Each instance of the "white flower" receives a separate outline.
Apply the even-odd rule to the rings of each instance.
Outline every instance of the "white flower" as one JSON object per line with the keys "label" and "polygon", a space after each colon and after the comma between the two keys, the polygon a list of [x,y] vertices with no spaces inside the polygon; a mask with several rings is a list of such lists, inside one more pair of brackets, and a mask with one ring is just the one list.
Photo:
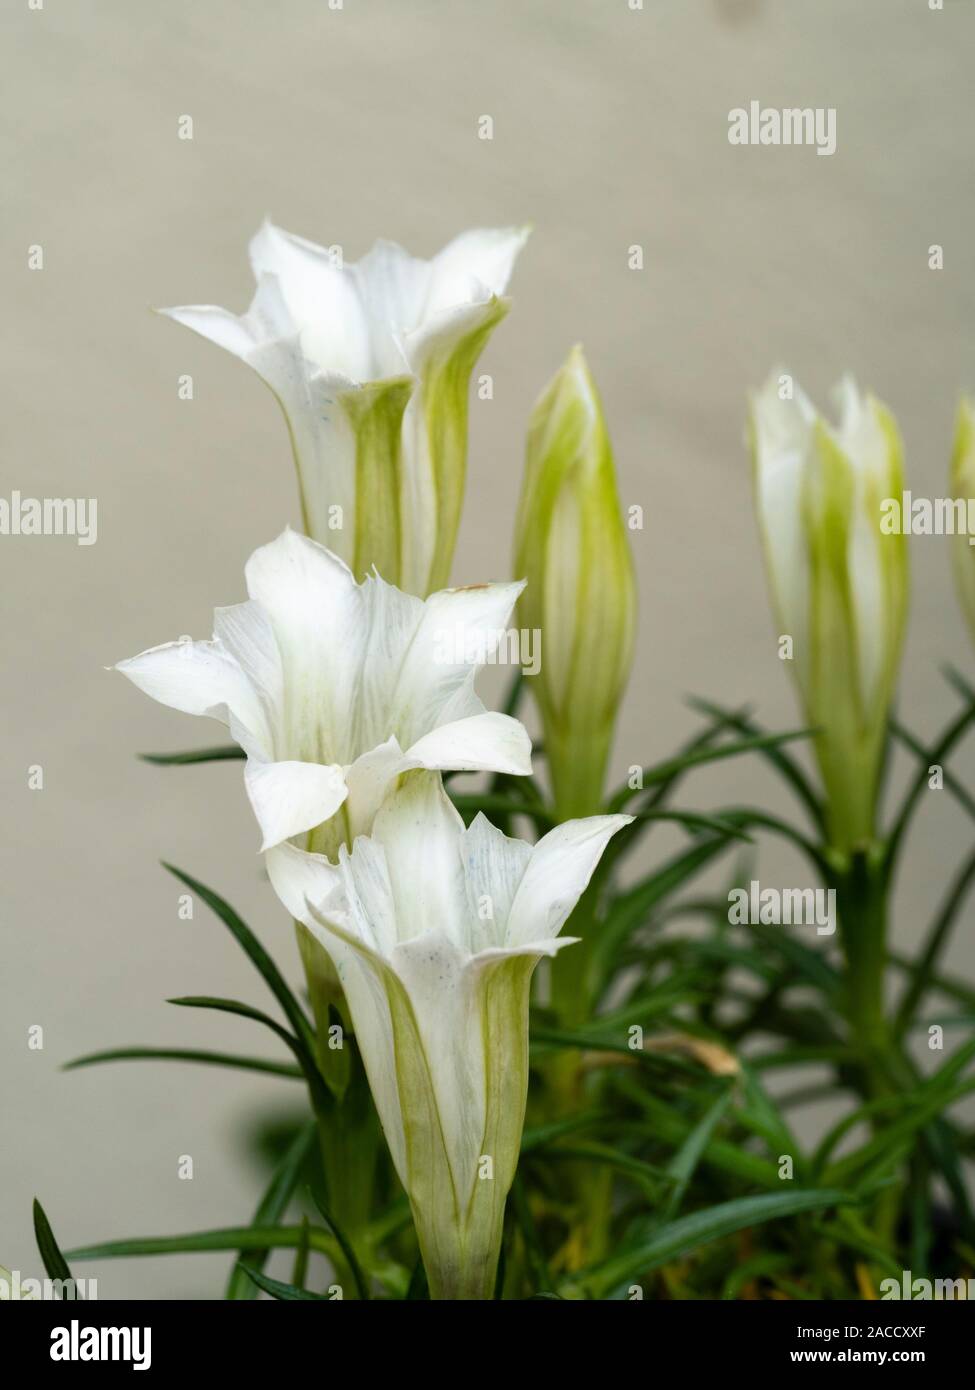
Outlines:
{"label": "white flower", "polygon": [[588,882],[609,839],[630,816],[595,817],[563,823],[533,846],[505,836],[480,814],[467,830],[435,774],[414,773],[392,792],[375,819],[371,838],[357,838],[350,854],[343,846],[336,865],[285,843],[266,856],[272,884],[285,905],[320,941],[335,963],[393,1160],[409,1195],[433,1297],[491,1297],[505,1200],[517,1165],[528,1083],[528,1009],[530,976],[539,958],[571,943],[557,936]]}
{"label": "white flower", "polygon": [[245,568],[249,602],[216,610],[212,641],[168,643],[118,664],[117,668],[150,696],[178,710],[222,719],[247,755],[245,782],[267,848],[309,831],[308,846],[335,855],[338,845],[366,832],[389,784],[407,769],[495,770],[526,776],[531,770],[530,743],[522,725],[509,716],[487,711],[473,689],[477,667],[452,657],[443,635],[462,629],[479,655],[489,656],[500,641],[521,584],[494,584],[437,592],[423,602],[372,576],[359,585],[342,561],[312,541],[290,530],[254,552]]}
{"label": "white flower", "polygon": [[457,237],[430,261],[414,258],[393,242],[379,241],[359,263],[345,265],[339,248],[325,249],[265,223],[249,246],[257,290],[249,311],[240,317],[215,306],[178,307],[162,311],[241,358],[261,376],[278,399],[287,420],[299,478],[305,530],[340,555],[360,579],[375,566],[387,580],[420,597],[447,584],[463,496],[467,438],[467,401],[470,373],[493,327],[508,311],[502,296],[527,230],[472,230]]}
{"label": "white flower", "polygon": [[839,384],[840,424],[834,430],[787,375],[774,373],[751,405],[756,504],[780,634],[792,638],[792,666],[809,722],[820,730],[815,743],[828,799],[833,846],[845,852],[865,844],[873,835],[877,781],[888,712],[896,682],[907,604],[907,538],[882,527],[883,501],[901,498],[903,487],[902,452],[896,425],[888,410],[872,396],[861,396],[850,377]]}

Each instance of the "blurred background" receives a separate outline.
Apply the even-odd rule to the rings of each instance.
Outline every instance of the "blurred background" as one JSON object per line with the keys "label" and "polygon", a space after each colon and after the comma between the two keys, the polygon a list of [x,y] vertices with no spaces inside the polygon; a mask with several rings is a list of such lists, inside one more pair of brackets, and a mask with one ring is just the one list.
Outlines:
{"label": "blurred background", "polygon": [[[5,0],[2,18],[2,380],[0,495],[98,498],[98,544],[80,548],[71,537],[0,537],[4,715],[0,732],[0,1264],[39,1274],[29,1202],[40,1196],[65,1247],[120,1236],[186,1232],[249,1220],[264,1177],[253,1131],[289,1114],[289,1083],[206,1069],[136,1062],[64,1075],[64,1060],[112,1044],[169,1044],[273,1052],[245,1021],[168,1009],[167,996],[212,993],[266,1005],[262,985],[224,929],[200,904],[192,922],[177,917],[179,886],[158,865],[163,857],[201,878],[239,907],[297,985],[300,974],[290,928],[262,876],[238,763],[161,770],[134,755],[224,741],[222,728],[159,708],[105,666],[179,634],[208,635],[213,606],[241,599],[246,555],[299,516],[285,426],[266,387],[237,360],[150,312],[151,306],[208,302],[243,311],[253,292],[245,245],[263,217],[356,259],[381,235],[428,256],[464,227],[532,222],[535,230],[512,279],[513,310],[484,355],[495,399],[472,401],[467,505],[453,574],[456,583],[507,577],[527,413],[573,342],[582,341],[605,400],[626,506],[642,505],[646,526],[632,535],[641,599],[638,657],[616,748],[615,771],[665,757],[696,727],[688,692],[755,706],[774,728],[798,722],[790,684],[775,651],[743,444],[747,392],[781,361],[819,401],[848,369],[897,413],[915,494],[943,496],[958,392],[975,386],[975,179],[972,174],[974,12],[967,0],[816,0],[558,0],[345,0],[340,10],[323,0]],[[912,614],[900,694],[904,722],[930,736],[956,706],[939,670],[949,659],[971,674],[972,650],[954,598],[945,539],[914,538]],[[908,852],[893,927],[898,945],[919,936],[973,832],[945,793],[931,793]],[[221,1291],[228,1256],[185,1256],[78,1267],[99,1279],[99,1296],[208,1297]],[[836,107],[837,152],[728,145],[728,112],[755,99],[767,106]],[[757,761],[736,761],[687,781],[682,801],[697,810],[731,801],[786,804]],[[761,846],[762,882],[801,885],[805,872],[775,843]],[[970,913],[958,929],[947,967],[975,972]],[[496,669],[481,682],[488,701],[502,689]],[[944,270],[928,269],[930,245],[944,246]],[[43,246],[43,271],[26,269],[31,245]],[[480,116],[493,116],[494,140],[476,138]],[[178,398],[178,377],[193,375],[193,401]],[[193,1156],[193,1181],[177,1177],[180,1156]],[[43,767],[43,791],[27,788],[32,765]],[[41,1025],[44,1049],[28,1049],[28,1029]],[[628,268],[630,247],[643,247],[643,270]]]}

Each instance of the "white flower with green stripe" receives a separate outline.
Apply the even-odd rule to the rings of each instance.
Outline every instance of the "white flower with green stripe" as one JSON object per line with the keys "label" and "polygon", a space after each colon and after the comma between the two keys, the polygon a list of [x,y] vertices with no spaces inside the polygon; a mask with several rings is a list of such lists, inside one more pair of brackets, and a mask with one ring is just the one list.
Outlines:
{"label": "white flower with green stripe", "polygon": [[[245,569],[249,601],[216,610],[213,640],[170,642],[118,664],[117,669],[153,698],[178,710],[221,719],[246,754],[245,782],[267,849],[295,836],[303,846],[330,854],[368,830],[388,787],[404,772],[415,768],[531,773],[531,745],[523,725],[508,715],[487,711],[473,689],[478,666],[466,660],[469,652],[488,660],[502,636],[522,584],[488,584],[438,592],[424,600],[403,593],[375,575],[358,584],[347,566],[325,548],[290,529],[252,554]],[[460,629],[468,640],[449,650],[443,637]]]}
{"label": "white flower with green stripe", "polygon": [[489,336],[510,305],[503,295],[527,229],[473,230],[459,235],[430,261],[414,257],[394,243],[380,240],[360,262],[346,264],[338,248],[327,249],[265,223],[249,245],[257,291],[249,309],[242,317],[209,304],[171,308],[162,312],[240,357],[261,376],[278,400],[286,418],[297,469],[305,531],[343,558],[360,580],[374,567],[387,581],[421,597],[448,584],[464,490],[470,374]]}
{"label": "white flower with green stripe", "polygon": [[517,1166],[528,1084],[528,1015],[530,978],[538,960],[572,943],[557,935],[583,892],[611,836],[632,818],[608,816],[565,822],[534,845],[506,837],[479,813],[467,830],[436,773],[410,773],[389,796],[376,817],[371,835],[340,851],[337,864],[284,843],[265,857],[272,884],[288,910],[312,932],[334,961],[393,1161],[409,1197],[433,1298],[491,1298],[495,1279],[505,1201]]}

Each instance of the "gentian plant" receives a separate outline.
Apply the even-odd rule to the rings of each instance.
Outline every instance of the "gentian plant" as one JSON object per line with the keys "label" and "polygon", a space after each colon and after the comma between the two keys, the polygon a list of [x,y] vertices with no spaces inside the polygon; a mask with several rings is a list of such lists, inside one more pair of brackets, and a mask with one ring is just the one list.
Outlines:
{"label": "gentian plant", "polygon": [[[250,246],[257,294],[243,318],[209,306],[165,311],[253,366],[281,404],[298,473],[305,535],[286,529],[249,558],[245,600],[216,610],[212,638],[153,647],[116,668],[158,702],[223,722],[233,742],[147,757],[167,767],[240,758],[276,908],[253,930],[223,896],[183,869],[170,869],[250,958],[274,1006],[197,994],[169,1002],[246,1018],[276,1050],[263,1057],[138,1044],[78,1058],[70,1066],[150,1059],[266,1073],[302,1099],[255,1210],[232,1227],[99,1241],[63,1253],[42,1208],[35,1209],[39,1249],[52,1277],[90,1259],[225,1250],[229,1300],[875,1298],[904,1274],[956,1278],[975,1263],[975,1226],[967,1168],[975,1143],[956,1106],[975,1088],[975,987],[944,971],[941,960],[975,874],[975,853],[960,866],[915,954],[895,948],[890,911],[913,817],[932,788],[975,822],[975,800],[948,760],[975,719],[975,689],[949,671],[962,704],[947,729],[932,738],[915,733],[893,712],[909,595],[907,527],[890,523],[905,487],[900,440],[891,412],[844,380],[835,425],[821,415],[786,372],[775,372],[750,403],[755,509],[772,592],[775,652],[794,676],[802,716],[798,728],[770,732],[747,710],[696,696],[688,741],[650,761],[618,748],[626,774],[615,787],[608,776],[635,644],[637,588],[607,422],[592,370],[576,347],[542,394],[529,422],[511,579],[448,587],[464,487],[471,369],[501,317],[523,230],[465,232],[428,263],[382,241],[358,263],[265,224]],[[797,820],[754,805],[687,805],[677,797],[710,763],[761,758],[795,797]],[[765,837],[783,837],[800,855],[799,879],[784,891],[762,888],[756,867]],[[972,405],[963,403],[951,476],[952,497],[967,505],[975,491]],[[503,710],[488,710],[474,689],[478,670],[507,652],[515,667]],[[965,615],[975,625],[975,551],[959,537],[954,563]],[[806,1107],[826,1101],[835,1117],[812,1145]],[[530,746],[530,700],[541,727],[541,747]],[[907,788],[891,797],[893,759]]]}

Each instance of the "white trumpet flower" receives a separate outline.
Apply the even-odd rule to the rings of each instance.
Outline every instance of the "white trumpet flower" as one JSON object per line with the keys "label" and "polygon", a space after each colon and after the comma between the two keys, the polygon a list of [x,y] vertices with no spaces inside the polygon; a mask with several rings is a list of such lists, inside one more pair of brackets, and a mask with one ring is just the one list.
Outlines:
{"label": "white trumpet flower", "polygon": [[379,241],[359,263],[345,264],[339,247],[324,248],[265,223],[249,245],[257,291],[248,312],[239,317],[217,306],[175,307],[161,311],[241,358],[259,374],[279,401],[287,422],[297,468],[304,524],[308,534],[340,555],[361,579],[373,568],[405,591],[422,596],[447,584],[465,487],[469,379],[477,358],[509,304],[502,296],[527,229],[471,230],[457,237],[430,261],[415,258],[393,242]]}
{"label": "white trumpet flower", "polygon": [[[389,784],[409,769],[492,770],[527,776],[531,770],[530,741],[522,725],[510,716],[487,711],[473,690],[477,667],[469,659],[488,660],[501,640],[521,583],[491,584],[438,592],[424,600],[404,594],[375,575],[358,584],[345,564],[323,547],[289,529],[251,555],[246,567],[248,602],[216,610],[213,640],[171,642],[119,663],[117,669],[154,699],[179,710],[222,720],[246,754],[245,783],[267,849],[300,835],[306,847],[334,856],[339,846],[368,831]],[[466,635],[457,652],[448,640],[460,630]]]}
{"label": "white trumpet flower", "polygon": [[478,814],[468,830],[445,793],[439,775],[420,772],[409,775],[389,796],[375,819],[372,834],[341,850],[336,864],[283,843],[267,854],[268,873],[281,900],[329,952],[341,980],[378,1111],[396,1168],[410,1199],[433,1298],[491,1298],[506,1200],[518,1159],[528,1084],[528,1011],[530,978],[537,961],[571,943],[557,935],[586,887],[610,837],[632,818],[608,816],[565,822],[534,845],[508,838]]}

